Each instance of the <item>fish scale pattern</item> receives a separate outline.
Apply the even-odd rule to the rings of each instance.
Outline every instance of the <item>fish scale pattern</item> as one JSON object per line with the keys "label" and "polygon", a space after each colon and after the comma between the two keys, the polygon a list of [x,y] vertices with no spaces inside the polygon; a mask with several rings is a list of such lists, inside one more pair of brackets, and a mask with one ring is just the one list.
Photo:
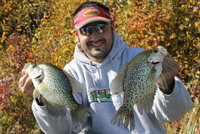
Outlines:
{"label": "fish scale pattern", "polygon": [[[151,50],[149,51],[144,51],[147,53],[143,58],[139,59],[133,64],[129,64],[128,68],[127,69],[127,73],[124,81],[127,81],[124,83],[125,95],[124,104],[132,102],[132,106],[127,109],[132,109],[132,108],[134,104],[144,100],[150,95],[151,95],[154,90],[156,86],[156,83],[161,72],[162,66],[162,62],[158,63],[155,69],[155,66],[151,64],[148,60],[148,57],[155,51]],[[154,58],[158,58],[161,56],[157,56],[160,54],[158,54],[154,56],[156,57]]]}
{"label": "fish scale pattern", "polygon": [[[119,118],[118,126],[122,124],[124,120],[124,127],[127,128],[130,123],[130,131],[134,130],[135,126],[134,120],[133,109],[134,104],[137,104],[138,111],[142,114],[143,112],[147,113],[151,110],[153,103],[154,96],[156,87],[156,83],[161,73],[162,69],[162,62],[164,58],[164,54],[158,48],[147,51],[144,51],[135,56],[122,70],[117,76],[111,83],[111,91],[115,93],[116,91],[116,93],[120,91],[117,87],[121,87],[122,86],[124,93],[124,99],[123,104],[113,116],[111,120],[111,123],[115,124],[118,118]],[[115,88],[117,88],[116,90],[115,92]],[[161,49],[163,49],[162,46]],[[116,84],[117,86],[114,85]]]}
{"label": "fish scale pattern", "polygon": [[48,113],[52,116],[65,116],[67,112],[66,106],[67,107],[69,108],[72,122],[75,128],[79,127],[80,125],[84,123],[84,119],[90,116],[91,113],[93,113],[93,110],[78,103],[76,101],[74,98],[72,93],[81,93],[83,92],[82,85],[75,79],[69,74],[63,70],[49,63],[45,63],[35,64],[27,63],[24,68],[31,78],[36,89],[35,89],[33,95],[34,93],[35,98],[40,97],[40,93],[42,95],[43,101],[46,106]]}
{"label": "fish scale pattern", "polygon": [[[45,69],[44,74],[45,79],[44,79],[43,83],[48,87],[49,91],[45,91],[44,96],[48,101],[59,104],[60,105],[70,106],[75,103],[76,103],[73,97],[72,96],[72,89],[69,81],[62,70],[58,69],[54,68],[56,67],[46,66],[44,65],[46,64],[41,64],[40,67]],[[63,100],[64,98],[69,101],[65,101]],[[58,94],[55,96],[51,94],[53,94]],[[52,73],[52,72],[56,72],[57,73]],[[45,66],[46,67],[42,67],[43,66]],[[57,83],[56,85],[54,84]],[[56,90],[59,89],[61,90]],[[41,93],[42,95],[42,92]]]}

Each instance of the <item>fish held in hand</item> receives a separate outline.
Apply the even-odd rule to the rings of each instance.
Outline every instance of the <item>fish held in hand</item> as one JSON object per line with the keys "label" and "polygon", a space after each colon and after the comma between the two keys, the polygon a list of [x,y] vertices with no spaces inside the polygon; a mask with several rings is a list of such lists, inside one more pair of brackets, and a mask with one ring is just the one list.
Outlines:
{"label": "fish held in hand", "polygon": [[67,111],[66,106],[70,109],[71,118],[73,124],[76,128],[80,126],[79,123],[83,124],[84,123],[84,119],[90,116],[90,113],[93,113],[93,110],[84,106],[83,106],[76,102],[74,98],[72,93],[78,94],[83,92],[82,85],[68,73],[61,69],[49,63],[41,63],[37,64],[33,63],[27,63],[24,67],[25,72],[27,73],[32,80],[35,87],[33,94],[34,99],[39,98],[41,94],[49,114],[53,116],[65,116]]}
{"label": "fish held in hand", "polygon": [[[123,104],[113,116],[111,120],[111,123],[115,124],[119,117],[118,126],[122,124],[124,121],[124,126],[127,130],[129,123],[130,125],[130,129],[132,132],[135,128],[135,122],[134,120],[133,107],[135,103],[139,112],[141,115],[144,111],[146,114],[150,112],[152,108],[154,97],[156,89],[156,85],[157,81],[163,82],[159,84],[161,84],[167,86],[164,76],[162,74],[162,63],[164,59],[165,56],[169,56],[167,51],[164,47],[160,46],[158,46],[158,47],[151,50],[145,51],[142,52],[137,55],[127,64],[124,67],[119,73],[112,81],[110,85],[111,92],[115,94],[119,93],[124,92],[124,97]],[[159,80],[159,79],[163,79],[164,80]],[[158,77],[161,76],[163,77]]]}

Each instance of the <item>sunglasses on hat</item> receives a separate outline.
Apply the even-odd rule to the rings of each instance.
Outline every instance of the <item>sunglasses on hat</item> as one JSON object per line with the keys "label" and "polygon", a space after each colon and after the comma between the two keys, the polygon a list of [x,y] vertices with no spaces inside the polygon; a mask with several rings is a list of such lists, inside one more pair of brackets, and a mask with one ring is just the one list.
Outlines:
{"label": "sunglasses on hat", "polygon": [[79,29],[80,34],[85,35],[91,35],[93,31],[94,28],[95,30],[98,34],[99,34],[103,33],[109,29],[110,27],[110,23],[102,23],[104,24],[99,24],[95,26],[86,26]]}

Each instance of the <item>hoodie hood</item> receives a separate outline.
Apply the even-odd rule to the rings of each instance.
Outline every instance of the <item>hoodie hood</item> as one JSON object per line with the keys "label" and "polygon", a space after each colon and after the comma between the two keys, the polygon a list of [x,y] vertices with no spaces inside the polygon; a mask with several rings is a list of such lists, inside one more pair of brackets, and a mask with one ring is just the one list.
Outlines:
{"label": "hoodie hood", "polygon": [[84,64],[91,64],[95,66],[95,65],[98,66],[105,64],[109,62],[115,58],[118,58],[117,55],[120,56],[123,51],[127,46],[127,45],[124,41],[120,39],[116,31],[114,31],[114,38],[113,45],[110,52],[109,53],[102,63],[99,63],[92,61],[88,58],[87,57],[84,53],[84,52],[80,50],[80,43],[77,44],[75,48],[74,59],[78,61],[83,63]]}
{"label": "hoodie hood", "polygon": [[[92,80],[94,86],[94,90],[96,93],[97,97],[97,101],[100,103],[101,103],[100,98],[100,96],[98,92],[99,89],[97,89],[100,79],[102,80],[102,79],[106,77],[102,76],[105,73],[102,73],[102,69],[100,69],[102,66],[110,62],[112,66],[112,69],[116,71],[119,69],[114,66],[114,59],[118,59],[118,57],[120,57],[123,52],[127,47],[126,43],[120,39],[116,31],[114,31],[114,36],[113,45],[110,52],[109,53],[103,61],[102,63],[98,63],[93,61],[88,58],[87,57],[85,53],[80,49],[80,43],[77,44],[75,48],[74,59],[78,62],[82,63],[86,70],[87,69],[89,71],[92,78],[91,80]],[[103,68],[104,72],[109,66],[104,66],[104,70]],[[95,78],[98,77],[100,78]],[[102,82],[101,83],[102,85]]]}

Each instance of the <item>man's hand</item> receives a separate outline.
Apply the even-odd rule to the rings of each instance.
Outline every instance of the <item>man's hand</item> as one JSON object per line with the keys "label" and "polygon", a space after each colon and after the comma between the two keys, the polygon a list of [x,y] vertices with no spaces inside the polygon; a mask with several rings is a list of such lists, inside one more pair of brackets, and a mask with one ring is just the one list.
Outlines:
{"label": "man's hand", "polygon": [[34,88],[35,88],[31,79],[27,74],[26,76],[24,70],[22,70],[22,75],[23,75],[20,79],[18,85],[21,90],[24,94],[27,94],[33,96],[33,94]]}
{"label": "man's hand", "polygon": [[174,78],[177,74],[179,70],[179,65],[173,58],[169,57],[165,57],[163,62],[162,65],[163,68],[162,73],[166,80],[166,82],[168,87],[165,87],[163,90],[163,88],[158,82],[158,85],[162,92],[166,94],[171,94],[173,90],[174,86],[175,83]]}
{"label": "man's hand", "polygon": [[[27,95],[33,96],[33,92],[35,88],[31,79],[27,74],[26,76],[24,70],[22,70],[22,75],[23,75],[20,79],[18,85],[21,90],[24,94],[29,94]],[[38,101],[37,101],[40,106],[43,106],[44,104],[42,99],[42,95],[40,95],[40,97]]]}

